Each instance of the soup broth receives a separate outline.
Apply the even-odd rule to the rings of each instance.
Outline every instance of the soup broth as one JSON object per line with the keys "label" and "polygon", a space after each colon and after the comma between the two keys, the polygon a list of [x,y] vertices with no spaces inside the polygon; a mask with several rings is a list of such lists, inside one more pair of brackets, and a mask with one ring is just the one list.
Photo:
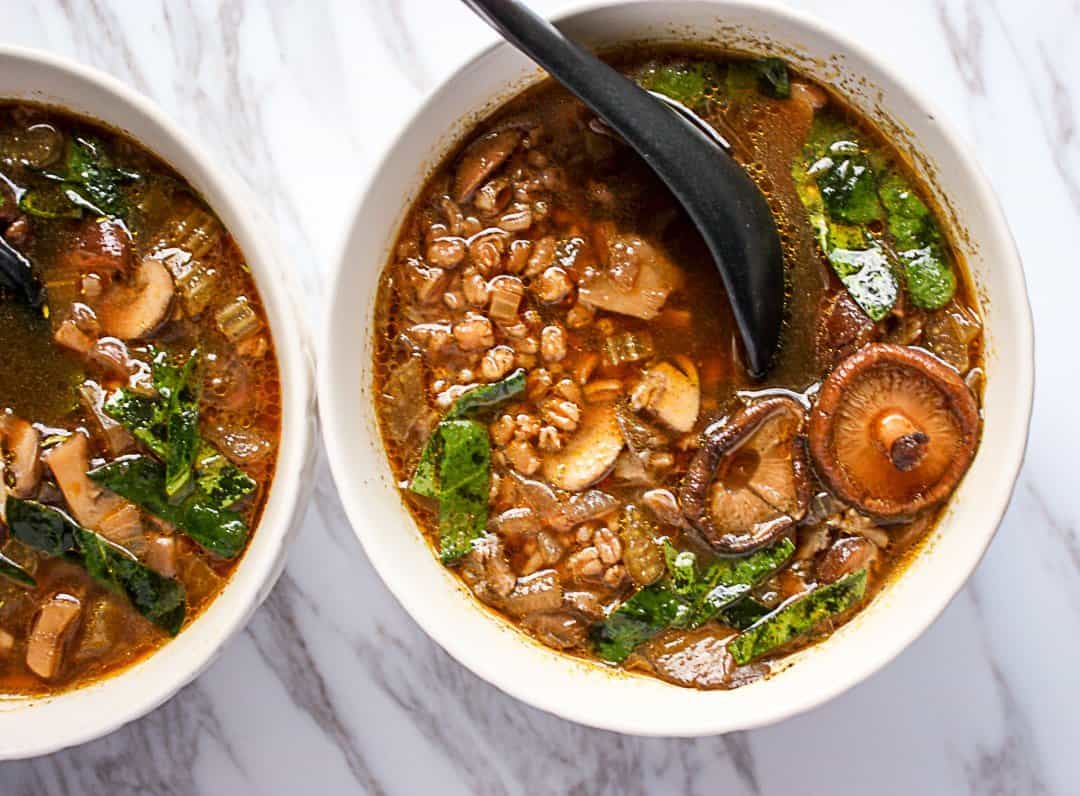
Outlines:
{"label": "soup broth", "polygon": [[882,135],[825,88],[789,71],[783,63],[675,48],[615,54],[611,62],[643,85],[677,99],[715,127],[768,199],[782,235],[787,282],[786,319],[780,348],[764,381],[748,380],[726,296],[708,251],[684,211],[650,169],[580,102],[550,81],[530,90],[482,122],[430,176],[400,233],[394,256],[383,270],[376,325],[376,399],[387,455],[420,528],[481,602],[548,646],[697,688],[732,688],[764,675],[784,655],[828,634],[869,600],[933,523],[975,454],[979,432],[981,326],[970,284],[927,191]]}

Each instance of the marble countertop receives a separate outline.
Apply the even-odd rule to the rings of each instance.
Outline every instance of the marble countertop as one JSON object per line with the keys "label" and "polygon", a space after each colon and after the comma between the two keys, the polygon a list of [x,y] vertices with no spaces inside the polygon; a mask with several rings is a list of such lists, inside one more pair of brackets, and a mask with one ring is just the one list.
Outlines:
{"label": "marble countertop", "polygon": [[[325,466],[283,578],[252,622],[205,674],[157,712],[106,738],[50,757],[0,765],[0,795],[164,794],[523,793],[876,793],[1069,794],[1080,784],[1080,675],[1080,490],[1065,451],[1080,445],[1080,424],[1067,412],[1069,390],[1078,385],[1073,323],[1080,279],[1074,247],[1059,242],[1080,224],[1080,93],[1071,85],[1080,68],[1080,4],[1073,0],[1010,3],[1003,0],[800,0],[794,3],[847,30],[909,72],[969,139],[999,192],[1026,263],[1039,340],[1037,405],[1026,466],[1000,533],[971,582],[927,633],[880,674],[817,710],[766,729],[696,740],[637,739],[568,724],[507,697],[459,666],[421,632],[377,579],[347,524]],[[250,184],[274,218],[301,274],[313,323],[323,314],[322,288],[360,186],[394,130],[436,80],[493,35],[451,0],[139,0],[2,0],[0,40],[50,50],[108,71],[153,98]],[[553,13],[567,2],[532,0],[536,8]]]}

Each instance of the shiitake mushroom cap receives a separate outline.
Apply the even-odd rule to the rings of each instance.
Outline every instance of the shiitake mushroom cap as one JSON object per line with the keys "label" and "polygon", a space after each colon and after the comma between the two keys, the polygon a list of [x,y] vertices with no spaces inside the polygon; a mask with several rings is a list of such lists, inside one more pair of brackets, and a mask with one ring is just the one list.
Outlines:
{"label": "shiitake mushroom cap", "polygon": [[919,348],[888,344],[870,344],[843,360],[824,381],[809,420],[809,449],[817,475],[838,498],[870,514],[887,519],[908,516],[945,501],[953,492],[975,456],[980,418],[976,400],[958,373],[933,355]]}
{"label": "shiitake mushroom cap", "polygon": [[805,411],[800,402],[788,397],[773,397],[754,403],[706,429],[699,449],[689,466],[679,491],[679,503],[684,515],[715,550],[724,555],[742,555],[766,546],[788,532],[805,514],[809,500],[810,484],[803,438]]}

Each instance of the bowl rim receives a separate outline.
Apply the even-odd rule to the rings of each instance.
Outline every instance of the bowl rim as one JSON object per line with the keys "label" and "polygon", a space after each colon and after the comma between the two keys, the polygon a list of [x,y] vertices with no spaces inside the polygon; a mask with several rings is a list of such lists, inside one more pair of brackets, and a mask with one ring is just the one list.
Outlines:
{"label": "bowl rim", "polygon": [[[1026,453],[1034,398],[1034,327],[1022,261],[999,200],[979,162],[949,118],[886,59],[880,58],[849,34],[832,27],[813,14],[769,0],[675,0],[669,5],[698,6],[717,12],[727,9],[758,12],[772,21],[782,21],[876,68],[884,85],[932,119],[946,150],[961,160],[997,233],[993,249],[1007,256],[994,267],[1004,272],[1018,312],[1013,324],[1020,368],[1009,373],[1017,402],[1022,404],[1021,421],[1009,430],[1008,447],[995,453],[999,473],[1006,473],[1010,487],[984,500],[985,527],[966,560],[953,568],[954,576],[924,603],[919,618],[884,651],[877,650],[849,666],[840,677],[803,698],[760,710],[748,719],[730,721],[720,716],[711,721],[619,721],[561,698],[553,689],[532,689],[518,677],[489,662],[482,653],[457,642],[452,631],[428,621],[423,605],[406,579],[392,577],[392,562],[384,561],[369,537],[372,531],[359,497],[349,489],[360,480],[351,471],[343,450],[344,430],[334,412],[336,387],[341,377],[332,373],[336,304],[341,301],[349,255],[357,229],[364,223],[363,213],[392,169],[400,140],[421,121],[434,101],[483,62],[510,45],[490,33],[488,42],[475,48],[426,93],[377,154],[375,164],[358,193],[351,219],[344,230],[327,284],[327,305],[318,339],[318,392],[328,463],[352,529],[381,580],[415,622],[452,658],[488,683],[528,705],[582,725],[640,736],[687,737],[754,729],[775,723],[824,704],[874,675],[902,653],[937,620],[967,582],[987,551],[1009,506]],[[662,0],[581,0],[548,17],[559,25],[597,12],[616,14],[628,8],[666,5]],[[501,104],[507,97],[491,93]]]}
{"label": "bowl rim", "polygon": [[[76,114],[120,131],[175,168],[186,179],[193,179],[159,150],[168,144],[201,170],[201,191],[217,193],[212,209],[235,216],[228,228],[232,235],[248,239],[242,251],[268,315],[281,382],[282,412],[278,453],[273,480],[260,521],[252,533],[252,541],[219,594],[186,629],[150,654],[106,677],[52,695],[0,698],[0,723],[32,714],[36,707],[63,710],[86,695],[98,700],[103,693],[110,697],[109,711],[90,718],[82,714],[45,734],[39,731],[26,738],[4,738],[0,746],[0,761],[33,758],[99,739],[146,715],[162,705],[207,669],[227,644],[245,626],[272,589],[284,567],[286,547],[307,504],[312,479],[302,477],[314,465],[317,422],[315,402],[313,344],[307,320],[296,303],[303,295],[296,273],[288,267],[273,226],[262,220],[265,213],[249,188],[229,169],[223,167],[180,125],[148,97],[108,73],[52,52],[25,46],[0,44],[0,61],[16,61],[43,68],[99,92],[116,104],[109,114],[127,119],[126,123],[94,111],[76,110]],[[172,649],[171,658],[186,656],[150,687],[138,687],[135,680],[143,668]],[[146,142],[127,131],[136,118],[153,129],[157,142]],[[3,94],[0,99],[41,101],[64,110],[64,104],[37,99],[33,93],[47,90],[28,85],[27,96]],[[228,594],[230,614],[203,623]],[[257,556],[251,553],[257,539]]]}

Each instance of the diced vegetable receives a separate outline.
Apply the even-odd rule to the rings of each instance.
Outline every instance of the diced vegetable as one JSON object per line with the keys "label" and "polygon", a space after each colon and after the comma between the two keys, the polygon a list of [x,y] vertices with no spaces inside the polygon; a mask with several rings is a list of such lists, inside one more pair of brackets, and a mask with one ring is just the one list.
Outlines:
{"label": "diced vegetable", "polygon": [[615,366],[649,359],[655,354],[655,348],[652,336],[646,329],[638,332],[628,331],[620,332],[604,339],[602,346],[602,352],[605,363],[610,366]]}
{"label": "diced vegetable", "polygon": [[88,475],[91,479],[133,502],[153,514],[173,524],[205,549],[224,558],[235,558],[244,549],[249,533],[249,528],[240,513],[219,507],[215,502],[199,491],[193,491],[178,503],[172,503],[166,491],[166,468],[147,456],[133,456],[119,459],[90,471]]}
{"label": "diced vegetable", "polygon": [[76,662],[99,659],[110,652],[118,642],[123,634],[126,617],[118,601],[105,597],[99,597],[88,607],[76,651],[73,657]]}
{"label": "diced vegetable", "polygon": [[129,553],[99,534],[83,528],[60,510],[37,502],[10,497],[6,501],[6,514],[12,535],[20,541],[51,556],[66,556],[80,561],[90,575],[103,586],[126,596],[141,614],[172,635],[178,633],[185,617],[186,607],[184,588],[179,582],[162,576],[140,563]]}
{"label": "diced vegetable", "polygon": [[221,239],[222,231],[220,222],[210,213],[200,206],[193,206],[189,204],[183,214],[178,214],[166,223],[154,247],[158,252],[167,249],[176,249],[182,251],[195,260],[199,260],[211,251]]}
{"label": "diced vegetable", "polygon": [[493,320],[503,323],[512,323],[517,317],[520,304],[524,294],[524,285],[519,278],[507,275],[500,275],[490,281],[489,317]]}
{"label": "diced vegetable", "polygon": [[768,547],[742,559],[727,559],[716,561],[699,576],[694,553],[679,552],[669,543],[665,545],[668,574],[664,580],[639,590],[591,632],[598,656],[617,663],[626,659],[634,648],[667,627],[692,628],[712,619],[720,610],[742,598],[758,583],[782,565],[794,551],[794,543],[785,538]]}
{"label": "diced vegetable", "polygon": [[834,583],[820,587],[786,604],[748,628],[728,644],[728,648],[737,664],[743,665],[811,632],[822,621],[843,613],[861,600],[866,592],[867,574],[864,569]]}
{"label": "diced vegetable", "polygon": [[955,302],[934,315],[926,323],[924,333],[924,343],[935,355],[953,367],[961,374],[967,373],[971,366],[971,344],[979,335],[982,327],[981,322],[970,310]]}
{"label": "diced vegetable", "polygon": [[624,547],[623,560],[628,572],[635,583],[641,586],[648,586],[660,579],[666,573],[666,564],[659,529],[639,507],[631,503],[625,506],[620,516],[619,533]]}
{"label": "diced vegetable", "polygon": [[215,318],[218,328],[230,342],[236,343],[257,332],[261,327],[262,323],[258,315],[246,297],[240,296],[222,308],[216,313]]}

